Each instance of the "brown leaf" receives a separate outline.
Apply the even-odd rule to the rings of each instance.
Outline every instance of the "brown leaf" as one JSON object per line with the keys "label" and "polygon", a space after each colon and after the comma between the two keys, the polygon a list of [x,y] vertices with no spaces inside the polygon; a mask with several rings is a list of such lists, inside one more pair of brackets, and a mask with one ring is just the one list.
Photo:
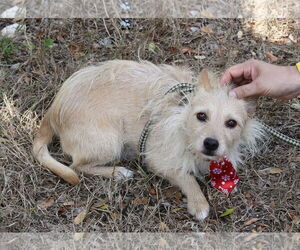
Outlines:
{"label": "brown leaf", "polygon": [[271,52],[267,51],[266,50],[265,55],[271,62],[277,62],[278,61],[278,57],[274,56]]}
{"label": "brown leaf", "polygon": [[38,207],[41,208],[46,208],[52,206],[54,203],[54,199],[50,198],[48,199],[43,201],[38,204]]}
{"label": "brown leaf", "polygon": [[223,53],[223,49],[222,48],[218,48],[216,52],[216,56],[221,57]]}
{"label": "brown leaf", "polygon": [[271,168],[261,169],[263,170],[258,170],[259,173],[264,174],[275,174],[282,173],[283,171],[282,169],[274,167],[269,167]]}
{"label": "brown leaf", "polygon": [[120,213],[116,213],[115,212],[111,213],[112,220],[113,219],[115,219],[116,220],[121,218],[122,216],[122,214]]}
{"label": "brown leaf", "polygon": [[74,206],[75,202],[74,204],[74,201],[66,201],[68,202],[64,202],[63,205],[66,206]]}
{"label": "brown leaf", "polygon": [[212,29],[211,28],[207,26],[203,26],[201,29],[202,32],[209,34],[213,34],[214,33]]}
{"label": "brown leaf", "polygon": [[163,192],[164,195],[168,198],[173,198],[178,199],[182,198],[182,194],[178,188],[176,187],[172,187],[165,189]]}
{"label": "brown leaf", "polygon": [[292,158],[292,161],[299,162],[300,162],[300,156],[299,156]]}
{"label": "brown leaf", "polygon": [[86,55],[82,52],[75,52],[74,54],[74,58],[77,59],[82,57]]}
{"label": "brown leaf", "polygon": [[104,205],[106,205],[108,201],[108,200],[106,197],[105,199],[101,199],[97,201],[94,203],[93,204],[91,208],[93,209],[97,209],[98,207],[98,209]]}
{"label": "brown leaf", "polygon": [[148,193],[151,195],[156,195],[157,193],[155,189],[152,188],[148,190]]}
{"label": "brown leaf", "polygon": [[163,232],[167,230],[168,227],[167,226],[164,222],[160,222],[158,226],[158,230],[159,232]]}
{"label": "brown leaf", "polygon": [[250,219],[244,222],[244,226],[245,224],[247,226],[252,224],[258,221],[260,219],[256,218],[251,218],[253,219]]}
{"label": "brown leaf", "polygon": [[77,225],[81,223],[82,223],[86,216],[88,212],[88,211],[89,210],[85,209],[81,211],[75,218],[73,222],[76,226]]}
{"label": "brown leaf", "polygon": [[251,198],[252,197],[251,193],[247,192],[246,194],[245,192],[245,197],[247,198]]}
{"label": "brown leaf", "polygon": [[202,17],[207,18],[214,18],[214,15],[210,12],[206,10],[203,10],[201,13]]}
{"label": "brown leaf", "polygon": [[188,53],[190,53],[194,51],[193,48],[192,48],[188,46],[182,46],[181,49],[180,49],[183,54]]}
{"label": "brown leaf", "polygon": [[80,47],[78,45],[74,44],[70,44],[68,47],[68,49],[72,52],[76,52],[80,51]]}
{"label": "brown leaf", "polygon": [[135,205],[147,205],[149,203],[150,199],[151,198],[142,197],[138,197],[140,198],[136,198],[131,202]]}
{"label": "brown leaf", "polygon": [[74,232],[73,239],[74,241],[78,241],[78,240],[82,239],[85,233],[86,232],[76,232],[75,234]]}

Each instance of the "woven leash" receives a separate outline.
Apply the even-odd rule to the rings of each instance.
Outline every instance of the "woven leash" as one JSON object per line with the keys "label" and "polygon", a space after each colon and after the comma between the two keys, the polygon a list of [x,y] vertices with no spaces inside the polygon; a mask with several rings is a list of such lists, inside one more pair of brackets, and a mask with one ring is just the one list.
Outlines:
{"label": "woven leash", "polygon": [[262,126],[265,130],[266,131],[276,137],[285,142],[295,146],[298,147],[300,147],[300,140],[295,139],[287,136],[277,131],[273,128],[263,122],[259,120],[258,121]]}
{"label": "woven leash", "polygon": [[[195,86],[195,85],[188,83],[180,83],[176,85],[175,85],[168,90],[164,95],[165,95],[176,92],[177,90],[183,97],[187,94],[194,92]],[[145,148],[147,139],[149,135],[150,129],[151,124],[152,126],[152,120],[150,119],[145,125],[140,137],[138,145],[138,149],[141,155],[145,152]]]}
{"label": "woven leash", "polygon": [[[285,142],[286,142],[297,147],[300,147],[300,140],[295,139],[287,136],[277,131],[273,128],[263,122],[259,120],[257,121],[261,124],[265,131]],[[190,93],[194,92],[195,86],[195,85],[187,83],[179,83],[168,90],[165,94],[166,95],[170,93],[174,93],[175,91],[179,91],[179,93],[183,96]],[[145,148],[147,139],[149,135],[150,129],[150,127],[152,124],[151,118],[146,124],[141,134],[140,141],[139,139],[138,149],[141,155],[145,152]]]}

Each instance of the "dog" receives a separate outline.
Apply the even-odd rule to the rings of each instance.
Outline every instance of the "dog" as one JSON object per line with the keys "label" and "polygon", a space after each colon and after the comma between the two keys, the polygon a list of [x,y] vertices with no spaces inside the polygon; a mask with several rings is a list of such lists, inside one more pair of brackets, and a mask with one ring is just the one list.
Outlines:
{"label": "dog", "polygon": [[[95,66],[90,66],[78,71],[65,81],[42,121],[40,128],[33,142],[33,153],[37,160],[44,166],[71,184],[76,184],[80,181],[77,172],[82,172],[88,175],[99,175],[104,177],[120,179],[133,177],[133,172],[121,166],[116,166],[114,162],[119,162],[123,157],[132,158],[139,156],[138,147],[141,134],[147,122],[151,120],[151,126],[143,155],[146,164],[150,170],[168,180],[173,184],[179,187],[186,196],[188,211],[200,221],[209,215],[209,205],[196,180],[196,175],[208,173],[209,161],[219,159],[226,155],[235,166],[241,162],[246,149],[250,152],[255,152],[257,139],[261,136],[261,128],[258,122],[252,118],[253,106],[249,101],[237,99],[229,95],[230,86],[220,87],[216,75],[203,69],[198,77],[187,68],[167,65],[155,65],[146,61],[139,62],[122,60],[113,60],[100,63]],[[54,135],[59,135],[63,151],[72,157],[72,163],[70,167],[64,165],[55,160],[50,154],[47,147]],[[165,94],[178,83],[194,83],[195,91],[181,95],[177,92]]]}

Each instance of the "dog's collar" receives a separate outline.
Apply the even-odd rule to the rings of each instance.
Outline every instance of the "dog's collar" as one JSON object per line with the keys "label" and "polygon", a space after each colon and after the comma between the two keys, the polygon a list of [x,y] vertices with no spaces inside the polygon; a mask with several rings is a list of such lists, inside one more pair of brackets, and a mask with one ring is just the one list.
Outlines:
{"label": "dog's collar", "polygon": [[[178,91],[180,95],[185,96],[190,93],[194,92],[194,91],[196,87],[194,84],[186,83],[178,83],[169,89],[164,95],[167,95],[174,92]],[[150,127],[152,124],[152,122],[151,117],[145,125],[141,134],[138,145],[138,150],[141,156],[144,154],[145,150],[146,142],[150,132]],[[185,100],[182,100],[181,103],[185,101],[186,99],[185,97]]]}

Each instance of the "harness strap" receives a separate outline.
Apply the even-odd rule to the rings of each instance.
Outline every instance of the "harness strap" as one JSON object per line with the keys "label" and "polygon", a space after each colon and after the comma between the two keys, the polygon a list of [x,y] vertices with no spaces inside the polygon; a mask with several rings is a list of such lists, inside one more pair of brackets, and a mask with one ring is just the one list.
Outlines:
{"label": "harness strap", "polygon": [[[288,143],[297,147],[300,147],[300,140],[295,139],[287,136],[277,131],[273,128],[263,122],[259,120],[258,120],[262,126],[267,132],[283,141],[287,142]],[[174,93],[175,91],[179,91],[179,93],[183,96],[190,93],[195,92],[194,91],[196,87],[194,84],[186,83],[179,83],[170,88],[164,95],[166,95],[170,93]],[[141,155],[145,152],[146,142],[150,132],[150,128],[152,124],[152,120],[150,119],[145,125],[140,137],[138,145],[138,149]]]}
{"label": "harness strap", "polygon": [[[184,96],[193,92],[195,92],[194,91],[196,87],[194,84],[186,83],[179,83],[170,88],[164,95],[165,95],[179,91],[180,94]],[[143,154],[145,151],[146,142],[150,132],[150,127],[152,124],[152,119],[148,120],[143,129],[139,140],[138,147],[140,154]]]}

